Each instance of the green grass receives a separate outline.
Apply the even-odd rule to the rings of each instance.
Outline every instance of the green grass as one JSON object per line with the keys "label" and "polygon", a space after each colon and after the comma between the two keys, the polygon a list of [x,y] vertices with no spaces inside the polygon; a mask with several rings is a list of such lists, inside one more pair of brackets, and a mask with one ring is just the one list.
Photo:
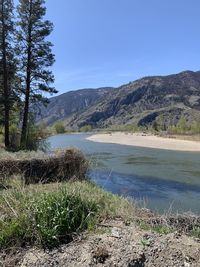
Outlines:
{"label": "green grass", "polygon": [[164,235],[166,235],[175,231],[172,227],[167,226],[157,225],[149,224],[144,222],[140,222],[139,225],[141,228],[142,229],[146,231],[150,231]]}
{"label": "green grass", "polygon": [[89,182],[73,182],[75,183],[58,184],[40,185],[30,186],[26,188],[18,188],[11,190],[5,190],[1,192],[0,197],[0,249],[16,246],[31,245],[36,245],[40,247],[45,247],[52,248],[61,244],[66,243],[72,240],[73,236],[79,234],[81,231],[95,229],[95,225],[102,220],[106,218],[111,218],[120,217],[128,219],[134,208],[127,200],[106,192],[102,189]]}
{"label": "green grass", "polygon": [[191,236],[195,237],[196,238],[200,239],[200,227],[194,227],[191,232]]}

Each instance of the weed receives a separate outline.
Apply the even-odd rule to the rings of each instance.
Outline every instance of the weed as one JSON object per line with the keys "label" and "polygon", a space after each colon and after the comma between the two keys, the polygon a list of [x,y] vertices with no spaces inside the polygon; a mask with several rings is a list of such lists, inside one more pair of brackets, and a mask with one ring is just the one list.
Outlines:
{"label": "weed", "polygon": [[196,238],[200,238],[200,227],[194,227],[191,232],[191,236],[192,236]]}
{"label": "weed", "polygon": [[141,228],[142,229],[146,231],[151,231],[164,235],[171,233],[175,230],[174,229],[170,227],[161,225],[155,225],[143,222],[140,222],[139,224]]}
{"label": "weed", "polygon": [[143,248],[145,248],[145,247],[150,245],[150,241],[148,240],[142,239],[140,242]]}

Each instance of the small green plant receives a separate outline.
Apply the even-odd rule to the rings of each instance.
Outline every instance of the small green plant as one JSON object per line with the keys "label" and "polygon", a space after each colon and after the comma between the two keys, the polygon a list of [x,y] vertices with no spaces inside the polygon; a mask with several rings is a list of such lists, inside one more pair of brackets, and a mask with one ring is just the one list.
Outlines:
{"label": "small green plant", "polygon": [[198,238],[200,238],[200,227],[194,227],[191,232],[191,236]]}
{"label": "small green plant", "polygon": [[165,226],[155,225],[154,227],[153,225],[153,229],[152,227],[153,231],[155,231],[157,233],[164,235],[166,235],[173,232],[173,229],[170,227]]}
{"label": "small green plant", "polygon": [[142,239],[140,242],[143,248],[144,248],[150,245],[150,241],[145,239]]}
{"label": "small green plant", "polygon": [[142,229],[146,231],[151,231],[164,235],[168,234],[173,232],[173,229],[170,227],[165,226],[161,225],[152,225],[148,223],[142,222],[139,223],[139,224],[141,228]]}

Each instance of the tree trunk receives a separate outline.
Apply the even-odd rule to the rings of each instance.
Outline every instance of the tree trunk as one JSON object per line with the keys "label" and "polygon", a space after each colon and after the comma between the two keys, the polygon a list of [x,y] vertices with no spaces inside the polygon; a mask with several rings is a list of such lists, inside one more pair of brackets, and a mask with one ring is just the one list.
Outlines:
{"label": "tree trunk", "polygon": [[25,102],[24,106],[23,117],[22,127],[21,138],[21,148],[26,149],[27,147],[27,135],[28,123],[29,107],[30,90],[30,73],[31,72],[27,71],[26,88]]}
{"label": "tree trunk", "polygon": [[10,113],[9,96],[8,77],[7,61],[6,50],[6,42],[5,37],[6,39],[5,32],[5,27],[4,14],[4,10],[3,6],[4,4],[2,1],[2,8],[1,6],[2,16],[2,51],[3,69],[3,84],[4,102],[4,120],[5,138],[5,147],[8,148],[10,144],[9,135],[9,127]]}
{"label": "tree trunk", "polygon": [[29,107],[30,98],[31,82],[31,53],[32,39],[31,35],[32,31],[31,19],[32,13],[32,0],[30,2],[30,12],[28,32],[28,39],[27,58],[26,79],[26,83],[25,100],[23,115],[22,129],[21,136],[21,147],[22,149],[26,149],[27,147],[27,139],[28,125]]}

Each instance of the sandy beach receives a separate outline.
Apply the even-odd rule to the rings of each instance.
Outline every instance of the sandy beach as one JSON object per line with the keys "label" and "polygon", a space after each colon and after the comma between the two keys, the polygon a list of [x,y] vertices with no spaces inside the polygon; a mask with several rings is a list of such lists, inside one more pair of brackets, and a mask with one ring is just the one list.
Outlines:
{"label": "sandy beach", "polygon": [[141,147],[152,148],[169,150],[184,151],[193,151],[200,152],[200,142],[194,141],[181,140],[170,138],[165,138],[152,135],[145,134],[139,133],[130,134],[119,132],[115,133],[109,134],[96,134],[89,137],[87,139],[91,141],[103,143],[111,143],[127,145]]}

